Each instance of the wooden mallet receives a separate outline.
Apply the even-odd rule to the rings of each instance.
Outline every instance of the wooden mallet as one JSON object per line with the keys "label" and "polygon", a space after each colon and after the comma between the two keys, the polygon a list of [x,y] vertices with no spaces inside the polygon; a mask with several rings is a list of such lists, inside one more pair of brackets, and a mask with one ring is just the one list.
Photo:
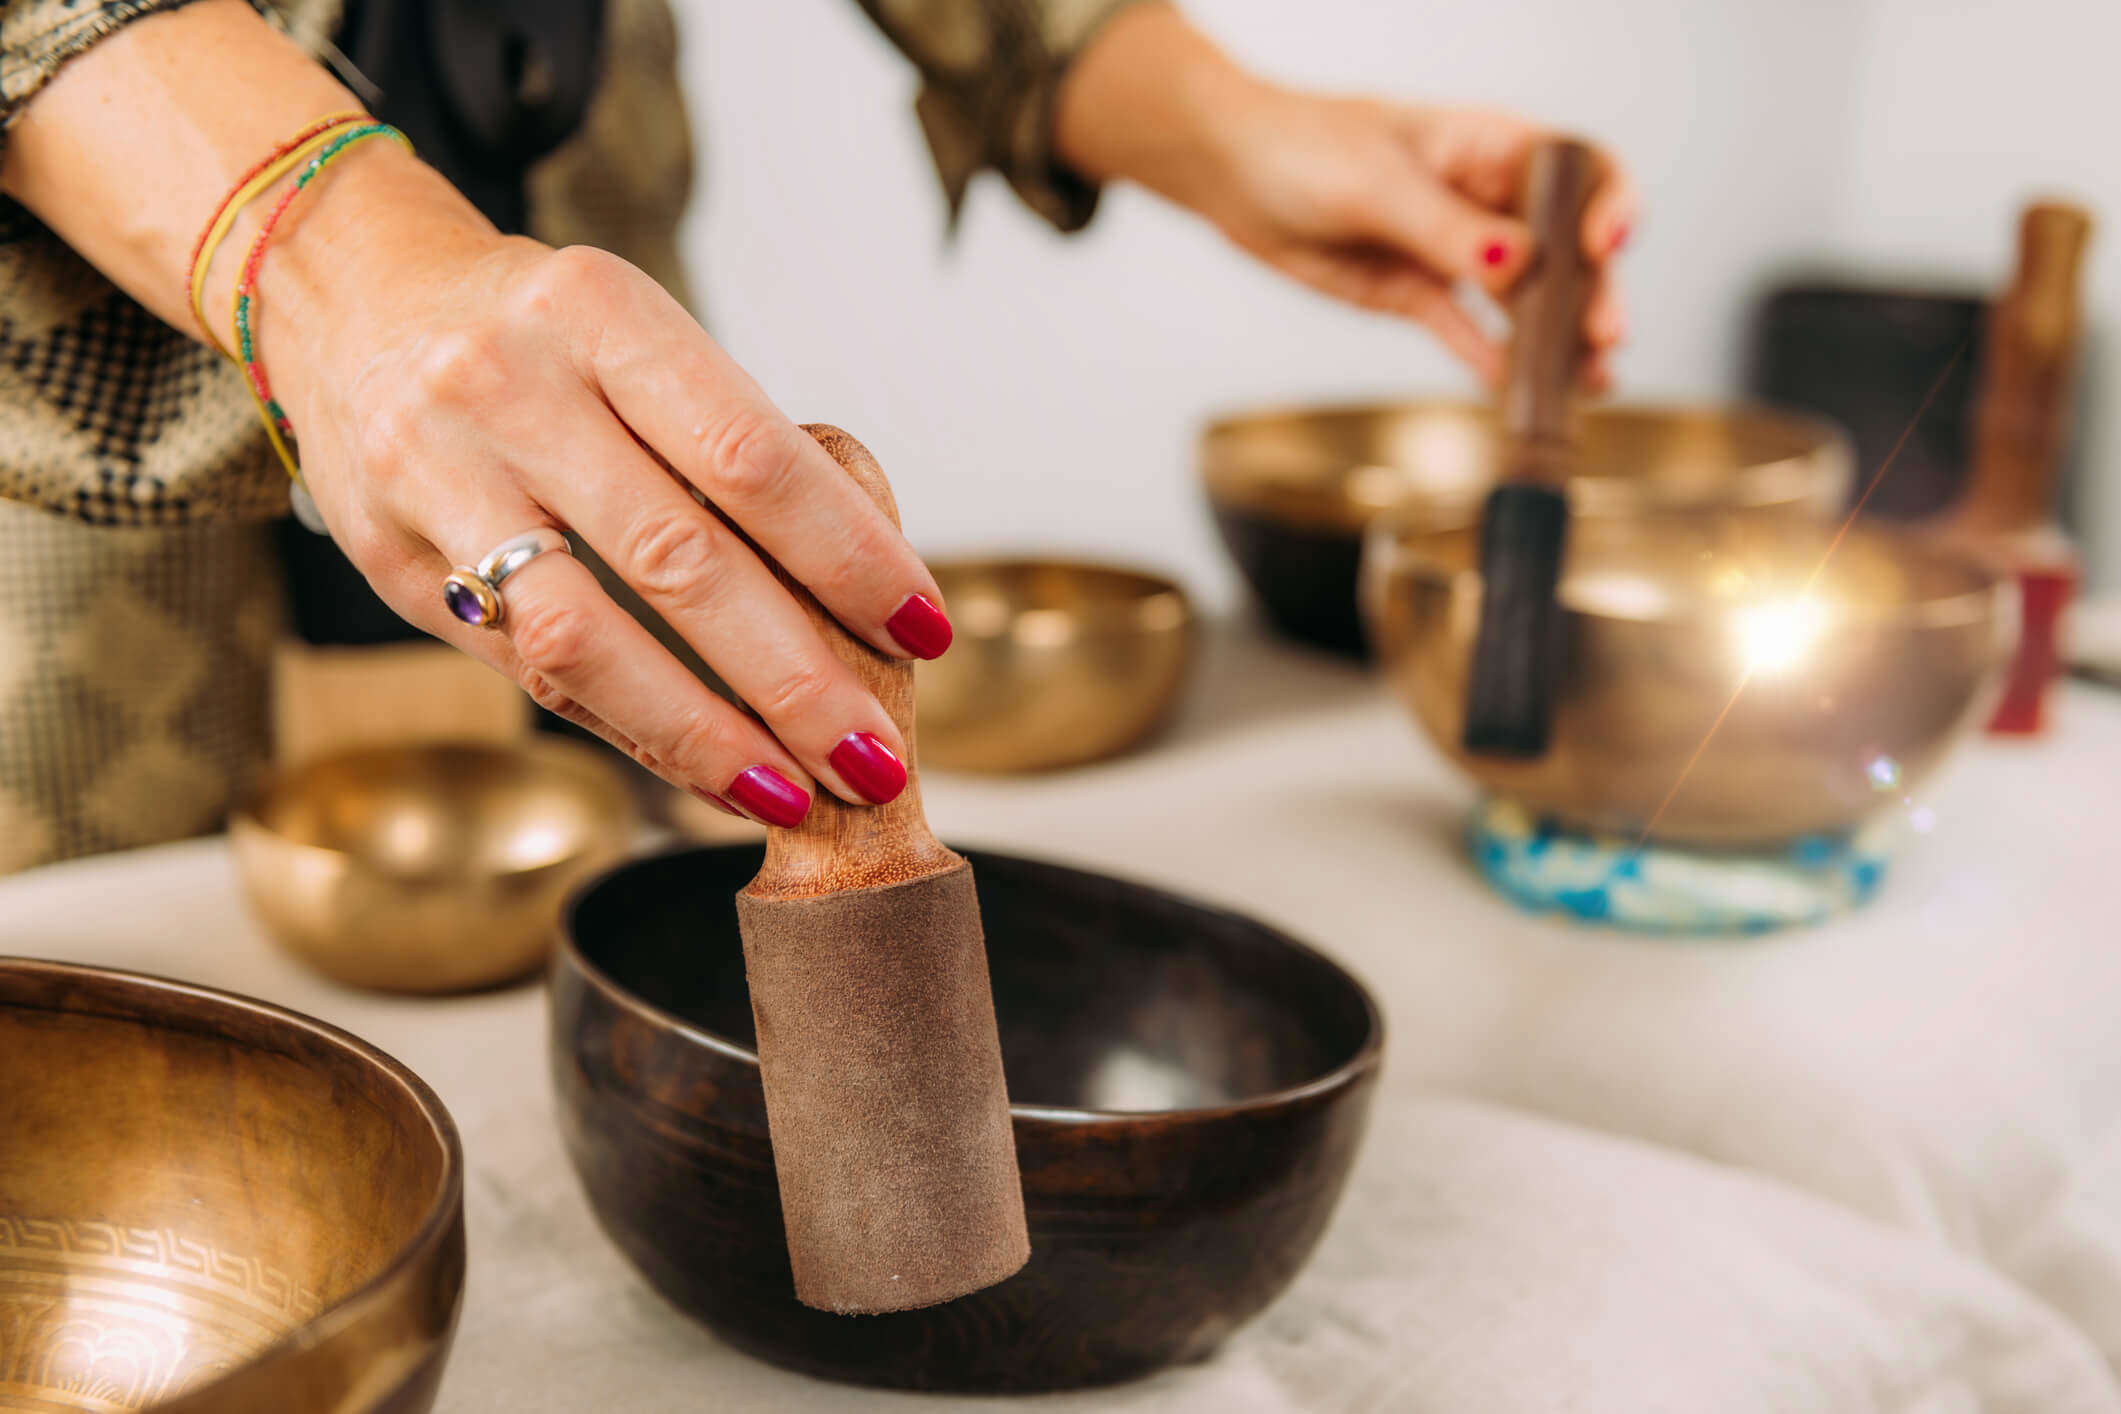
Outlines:
{"label": "wooden mallet", "polygon": [[1568,509],[1565,487],[1577,461],[1570,415],[1584,351],[1582,324],[1594,277],[1582,250],[1581,226],[1598,174],[1597,154],[1581,141],[1553,140],[1536,149],[1528,165],[1521,209],[1536,242],[1533,256],[1513,295],[1513,330],[1499,404],[1501,435],[1497,484],[1485,502],[1480,539],[1481,615],[1473,652],[1462,740],[1468,753],[1531,759],[1547,751],[1552,711],[1562,669],[1562,618],[1556,595],[1566,544]]}
{"label": "wooden mallet", "polygon": [[[905,738],[909,778],[903,793],[886,805],[856,809],[820,790],[801,825],[769,831],[764,867],[737,899],[770,1131],[797,1297],[812,1307],[848,1314],[905,1310],[948,1301],[1009,1277],[1029,1259],[1028,1237],[978,908],[969,863],[936,840],[924,817],[914,751],[913,668],[852,637],[804,588],[774,567],[824,639],[883,705]],[[809,426],[807,430],[897,523],[896,505],[880,469],[862,444],[835,427]]]}

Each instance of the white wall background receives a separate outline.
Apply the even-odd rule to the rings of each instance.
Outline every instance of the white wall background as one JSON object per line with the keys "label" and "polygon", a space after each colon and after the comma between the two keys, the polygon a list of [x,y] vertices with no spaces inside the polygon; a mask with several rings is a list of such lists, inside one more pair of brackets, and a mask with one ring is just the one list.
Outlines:
{"label": "white wall background", "polygon": [[[1052,235],[990,178],[977,187],[954,248],[944,245],[942,204],[910,108],[915,76],[848,0],[682,1],[683,60],[701,141],[704,188],[686,239],[713,330],[794,417],[841,422],[871,444],[892,474],[915,541],[927,552],[1039,547],[1130,558],[1173,568],[1212,603],[1235,589],[1198,498],[1191,437],[1210,411],[1265,401],[1471,391],[1471,382],[1415,328],[1334,307],[1257,268],[1201,225],[1130,189],[1113,191],[1092,230],[1071,240]],[[2011,211],[2032,153],[2074,151],[2051,166],[2121,219],[2120,161],[2094,149],[2112,130],[2071,109],[2112,97],[2097,69],[2120,49],[2121,8],[2098,0],[1619,0],[1591,7],[1569,0],[1192,0],[1188,12],[1245,61],[1284,80],[1514,107],[1613,144],[1646,187],[1647,211],[1625,261],[1633,336],[1617,367],[1624,393],[1715,397],[1733,386],[1740,318],[1764,271],[1843,258],[1916,259],[1986,281],[2007,261]],[[2052,41],[2099,10],[2104,42]],[[2094,273],[2105,315],[2121,330],[2114,279]],[[2063,83],[2039,63],[2061,53],[2081,71]],[[2022,38],[2031,13],[2044,12],[2047,43]]]}

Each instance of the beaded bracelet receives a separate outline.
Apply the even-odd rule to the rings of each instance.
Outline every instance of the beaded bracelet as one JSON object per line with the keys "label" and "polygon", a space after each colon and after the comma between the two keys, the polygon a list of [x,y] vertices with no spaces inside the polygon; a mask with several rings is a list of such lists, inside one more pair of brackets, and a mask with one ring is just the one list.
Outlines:
{"label": "beaded bracelet", "polygon": [[325,144],[336,129],[368,121],[368,114],[349,110],[321,118],[279,144],[232,185],[200,233],[192,251],[186,277],[190,306],[198,326],[215,349],[225,356],[230,356],[204,314],[203,299],[205,282],[218,247],[248,203],[301,162],[317,148]]}
{"label": "beaded bracelet", "polygon": [[299,468],[285,441],[294,434],[283,410],[273,397],[262,366],[257,357],[253,326],[258,268],[280,220],[292,201],[326,165],[353,145],[370,137],[387,136],[410,148],[410,143],[400,131],[386,124],[369,122],[337,132],[308,162],[292,185],[280,196],[255,237],[238,280],[233,301],[233,316],[246,384],[273,446],[292,480],[299,482]]}

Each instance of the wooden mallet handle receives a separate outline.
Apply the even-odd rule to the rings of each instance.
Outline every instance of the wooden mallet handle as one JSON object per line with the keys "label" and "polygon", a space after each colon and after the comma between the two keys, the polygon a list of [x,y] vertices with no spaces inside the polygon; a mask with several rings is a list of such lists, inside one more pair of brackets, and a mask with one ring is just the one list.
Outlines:
{"label": "wooden mallet handle", "polygon": [[1982,380],[1973,415],[1973,446],[1968,483],[1955,515],[1959,529],[1973,534],[2013,535],[2045,525],[2055,514],[2056,481],[2064,441],[2069,385],[2076,359],[2081,320],[2080,273],[2093,222],[2082,208],[2060,203],[2040,203],[2027,207],[2021,216],[2016,271],[2009,289],[1991,306],[1983,353]]}
{"label": "wooden mallet handle", "polygon": [[[915,751],[913,663],[888,656],[848,632],[816,598],[773,560],[761,556],[801,606],[819,635],[882,705],[906,743],[908,779],[901,795],[880,806],[851,807],[820,787],[805,819],[796,828],[769,830],[764,865],[745,893],[754,898],[804,898],[908,881],[944,872],[963,860],[936,840],[924,816]],[[893,494],[876,460],[858,440],[837,427],[811,423],[804,427],[897,525],[898,515]]]}
{"label": "wooden mallet handle", "polygon": [[1583,317],[1594,287],[1594,274],[1582,248],[1582,221],[1599,177],[1599,161],[1593,148],[1575,139],[1556,139],[1538,146],[1528,163],[1521,206],[1534,240],[1534,254],[1512,293],[1513,328],[1499,402],[1504,446],[1503,479],[1561,486],[1573,465],[1570,417],[1584,354]]}

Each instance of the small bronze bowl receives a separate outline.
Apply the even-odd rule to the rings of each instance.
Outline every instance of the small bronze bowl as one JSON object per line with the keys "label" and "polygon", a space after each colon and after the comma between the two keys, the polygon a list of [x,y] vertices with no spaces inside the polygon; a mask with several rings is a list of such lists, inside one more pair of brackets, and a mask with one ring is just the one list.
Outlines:
{"label": "small bronze bowl", "polygon": [[[1268,411],[1225,418],[1207,426],[1200,443],[1200,468],[1218,529],[1273,626],[1292,638],[1358,657],[1369,654],[1357,605],[1357,577],[1364,530],[1378,515],[1391,512],[1459,516],[1478,506],[1489,487],[1498,444],[1491,410],[1471,402],[1415,402]],[[1582,472],[1570,488],[1578,516],[1637,513],[1658,506],[1717,505],[1838,510],[1846,494],[1853,463],[1847,438],[1830,424],[1807,416],[1762,408],[1615,406],[1587,410],[1579,422]]]}
{"label": "small bronze bowl", "polygon": [[232,817],[230,831],[239,877],[252,908],[275,940],[328,976],[350,985],[398,992],[441,993],[499,984],[535,973],[549,952],[562,901],[575,884],[625,853],[635,817],[630,797],[614,766],[591,747],[550,739],[513,746],[451,744],[359,749],[314,761],[268,783]]}
{"label": "small bronze bowl", "polygon": [[973,852],[1033,1248],[1028,1267],[1000,1284],[938,1308],[850,1318],[802,1307],[793,1294],[733,899],[763,858],[755,846],[689,851],[622,865],[576,897],[553,965],[551,1063],[564,1141],[606,1233],[660,1291],[733,1345],[772,1362],[840,1381],[901,1388],[1022,1393],[1114,1382],[1205,1356],[1289,1285],[1327,1225],[1363,1133],[1381,1055],[1382,1021],[1362,985],[1324,956],[1264,925],[1142,886],[1011,857]]}
{"label": "small bronze bowl", "polygon": [[1389,678],[1433,743],[1488,791],[1579,829],[1633,837],[1653,825],[1656,840],[1686,846],[1752,848],[1841,833],[1906,799],[1976,719],[2009,656],[2011,619],[2005,585],[1974,562],[1899,532],[1837,526],[1803,516],[1690,511],[1584,520],[1572,527],[1560,593],[1565,622],[1550,751],[1534,762],[1469,756],[1460,748],[1466,685],[1481,603],[1477,522],[1448,527],[1385,523],[1375,528],[1364,567],[1364,606]]}
{"label": "small bronze bowl", "polygon": [[920,763],[972,771],[1035,771],[1076,765],[1110,757],[1139,744],[1166,722],[1178,701],[1192,662],[1194,615],[1182,588],[1165,578],[1117,567],[1033,558],[931,563],[957,632],[949,653],[917,668]]}
{"label": "small bronze bowl", "polygon": [[151,1409],[159,1414],[422,1414],[431,1408],[458,1316],[465,1269],[461,1148],[451,1119],[430,1089],[397,1062],[334,1027],[257,1001],[151,977],[37,961],[0,958],[0,1316],[0,1408],[43,1411]]}

